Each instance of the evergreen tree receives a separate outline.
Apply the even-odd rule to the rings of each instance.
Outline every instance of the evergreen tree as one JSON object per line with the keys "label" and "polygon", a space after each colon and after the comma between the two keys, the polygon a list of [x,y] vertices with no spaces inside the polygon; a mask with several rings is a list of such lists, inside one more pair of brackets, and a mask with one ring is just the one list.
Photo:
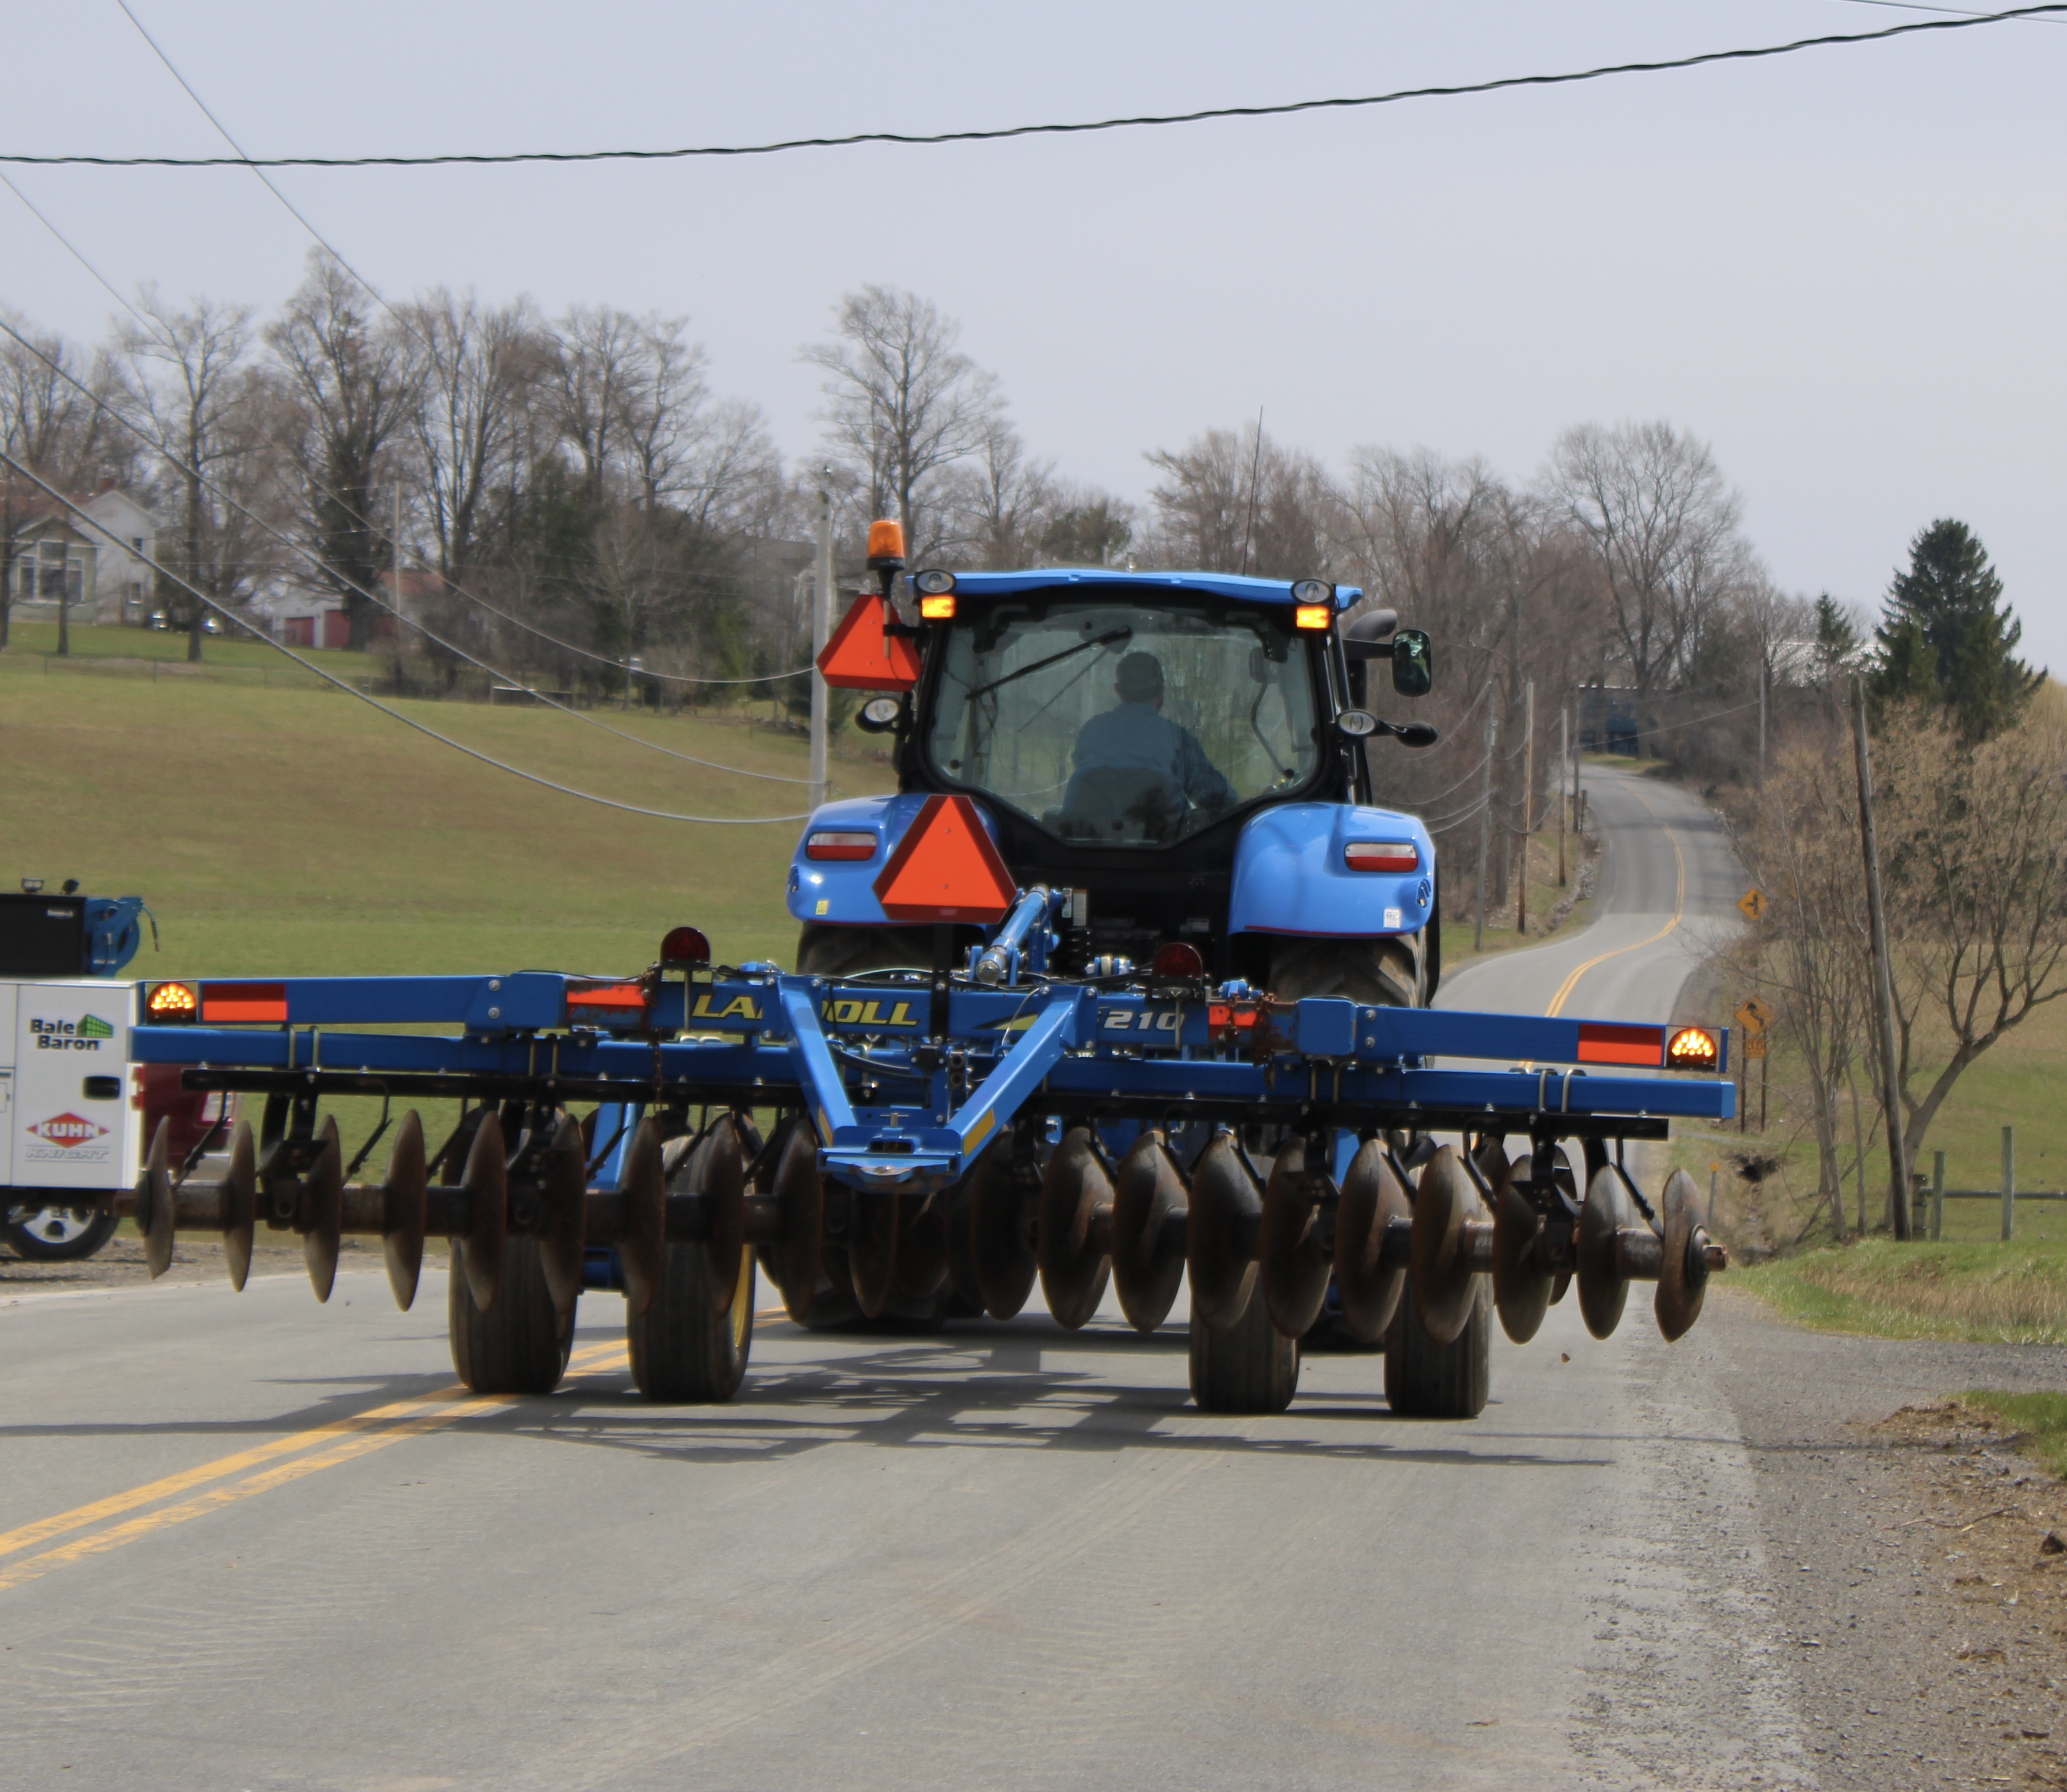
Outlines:
{"label": "evergreen tree", "polygon": [[1858,668],[1862,644],[1858,628],[1845,607],[1826,592],[1815,599],[1814,664],[1818,683],[1834,685]]}
{"label": "evergreen tree", "polygon": [[1963,522],[1942,518],[1913,538],[1909,569],[1897,574],[1890,587],[1886,619],[1876,632],[1880,660],[1874,677],[1874,695],[1882,701],[1922,700],[1952,710],[1960,732],[1971,741],[1985,738],[2012,722],[2045,677],[2014,656],[2022,629],[2002,599],[2003,586],[1981,543]]}

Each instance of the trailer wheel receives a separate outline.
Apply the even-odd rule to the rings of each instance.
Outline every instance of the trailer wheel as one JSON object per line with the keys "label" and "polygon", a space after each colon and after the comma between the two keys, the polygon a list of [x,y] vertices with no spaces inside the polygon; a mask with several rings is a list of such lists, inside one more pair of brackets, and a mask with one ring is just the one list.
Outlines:
{"label": "trailer wheel", "polygon": [[1404,1416],[1468,1419],[1479,1416],[1489,1397],[1491,1310],[1484,1278],[1480,1277],[1470,1317],[1462,1334],[1447,1347],[1433,1344],[1421,1326],[1410,1279],[1385,1342],[1385,1392],[1393,1412]]}
{"label": "trailer wheel", "polygon": [[751,1250],[741,1252],[739,1278],[728,1309],[720,1312],[713,1297],[701,1243],[684,1241],[666,1245],[660,1284],[646,1312],[627,1320],[632,1378],[642,1394],[650,1400],[671,1404],[717,1404],[732,1400],[743,1382],[750,1353],[755,1292],[755,1255]]}
{"label": "trailer wheel", "polygon": [[558,1384],[571,1354],[575,1328],[575,1313],[571,1306],[563,1320],[555,1309],[544,1273],[541,1240],[527,1235],[511,1233],[504,1241],[501,1278],[493,1305],[485,1310],[476,1305],[465,1266],[465,1241],[453,1237],[448,1277],[449,1331],[453,1360],[461,1382],[474,1393],[547,1394]]}
{"label": "trailer wheel", "polygon": [[18,1257],[30,1262],[77,1261],[94,1256],[113,1237],[120,1221],[113,1213],[87,1207],[48,1206],[39,1208],[17,1207],[6,1210],[6,1240]]}
{"label": "trailer wheel", "polygon": [[1277,1331],[1260,1291],[1253,1292],[1243,1315],[1228,1330],[1216,1333],[1195,1311],[1189,1321],[1189,1383],[1195,1404],[1205,1412],[1249,1414],[1280,1412],[1288,1408],[1297,1389],[1300,1367],[1300,1344]]}

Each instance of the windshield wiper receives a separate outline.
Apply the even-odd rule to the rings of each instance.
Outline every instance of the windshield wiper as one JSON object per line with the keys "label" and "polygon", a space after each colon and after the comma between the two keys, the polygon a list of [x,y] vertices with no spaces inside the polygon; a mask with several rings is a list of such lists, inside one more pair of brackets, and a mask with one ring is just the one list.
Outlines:
{"label": "windshield wiper", "polygon": [[969,692],[966,701],[972,701],[1001,687],[1055,664],[1090,648],[1111,645],[1130,640],[1133,632],[1131,625],[1121,625],[1099,636],[1078,643],[1057,653],[1017,669]]}

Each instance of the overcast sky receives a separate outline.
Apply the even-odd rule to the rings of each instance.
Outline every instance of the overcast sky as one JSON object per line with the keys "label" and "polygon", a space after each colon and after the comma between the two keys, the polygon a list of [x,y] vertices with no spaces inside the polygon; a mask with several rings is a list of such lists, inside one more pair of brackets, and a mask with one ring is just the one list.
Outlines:
{"label": "overcast sky", "polygon": [[[392,296],[439,282],[558,308],[579,300],[688,315],[721,391],[758,400],[788,455],[813,453],[819,393],[798,347],[825,332],[837,295],[866,281],[910,286],[964,323],[966,351],[999,374],[1029,445],[1070,475],[1145,496],[1143,451],[1265,412],[1270,433],[1338,464],[1356,444],[1423,445],[1529,479],[1568,424],[1660,417],[1707,439],[1744,499],[1748,530],[1784,588],[1876,603],[1914,531],[1942,514],[1970,522],[1996,559],[2036,659],[2067,672],[2067,389],[2062,349],[2067,24],[2012,22],[1753,63],[1342,113],[986,145],[817,151],[741,161],[556,168],[289,173],[274,177],[361,273]],[[1841,0],[1349,0],[1309,4],[738,5],[131,0],[192,84],[254,154],[675,146],[880,128],[932,130],[1290,100],[1584,67],[1900,23],[1928,11]],[[22,170],[10,174],[113,282],[274,304],[298,281],[307,235],[249,171]],[[221,144],[112,0],[8,1],[4,148],[216,154]],[[112,302],[10,196],[0,190],[0,298],[45,325],[97,335]]]}

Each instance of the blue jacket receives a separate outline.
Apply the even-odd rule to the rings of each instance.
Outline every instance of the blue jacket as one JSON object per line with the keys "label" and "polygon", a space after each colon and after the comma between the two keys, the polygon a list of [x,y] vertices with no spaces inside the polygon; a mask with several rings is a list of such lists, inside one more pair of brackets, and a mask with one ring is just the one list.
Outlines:
{"label": "blue jacket", "polygon": [[1073,760],[1078,777],[1093,770],[1150,770],[1160,774],[1194,806],[1203,808],[1226,808],[1236,800],[1236,792],[1192,733],[1147,703],[1131,701],[1090,718],[1079,730]]}

